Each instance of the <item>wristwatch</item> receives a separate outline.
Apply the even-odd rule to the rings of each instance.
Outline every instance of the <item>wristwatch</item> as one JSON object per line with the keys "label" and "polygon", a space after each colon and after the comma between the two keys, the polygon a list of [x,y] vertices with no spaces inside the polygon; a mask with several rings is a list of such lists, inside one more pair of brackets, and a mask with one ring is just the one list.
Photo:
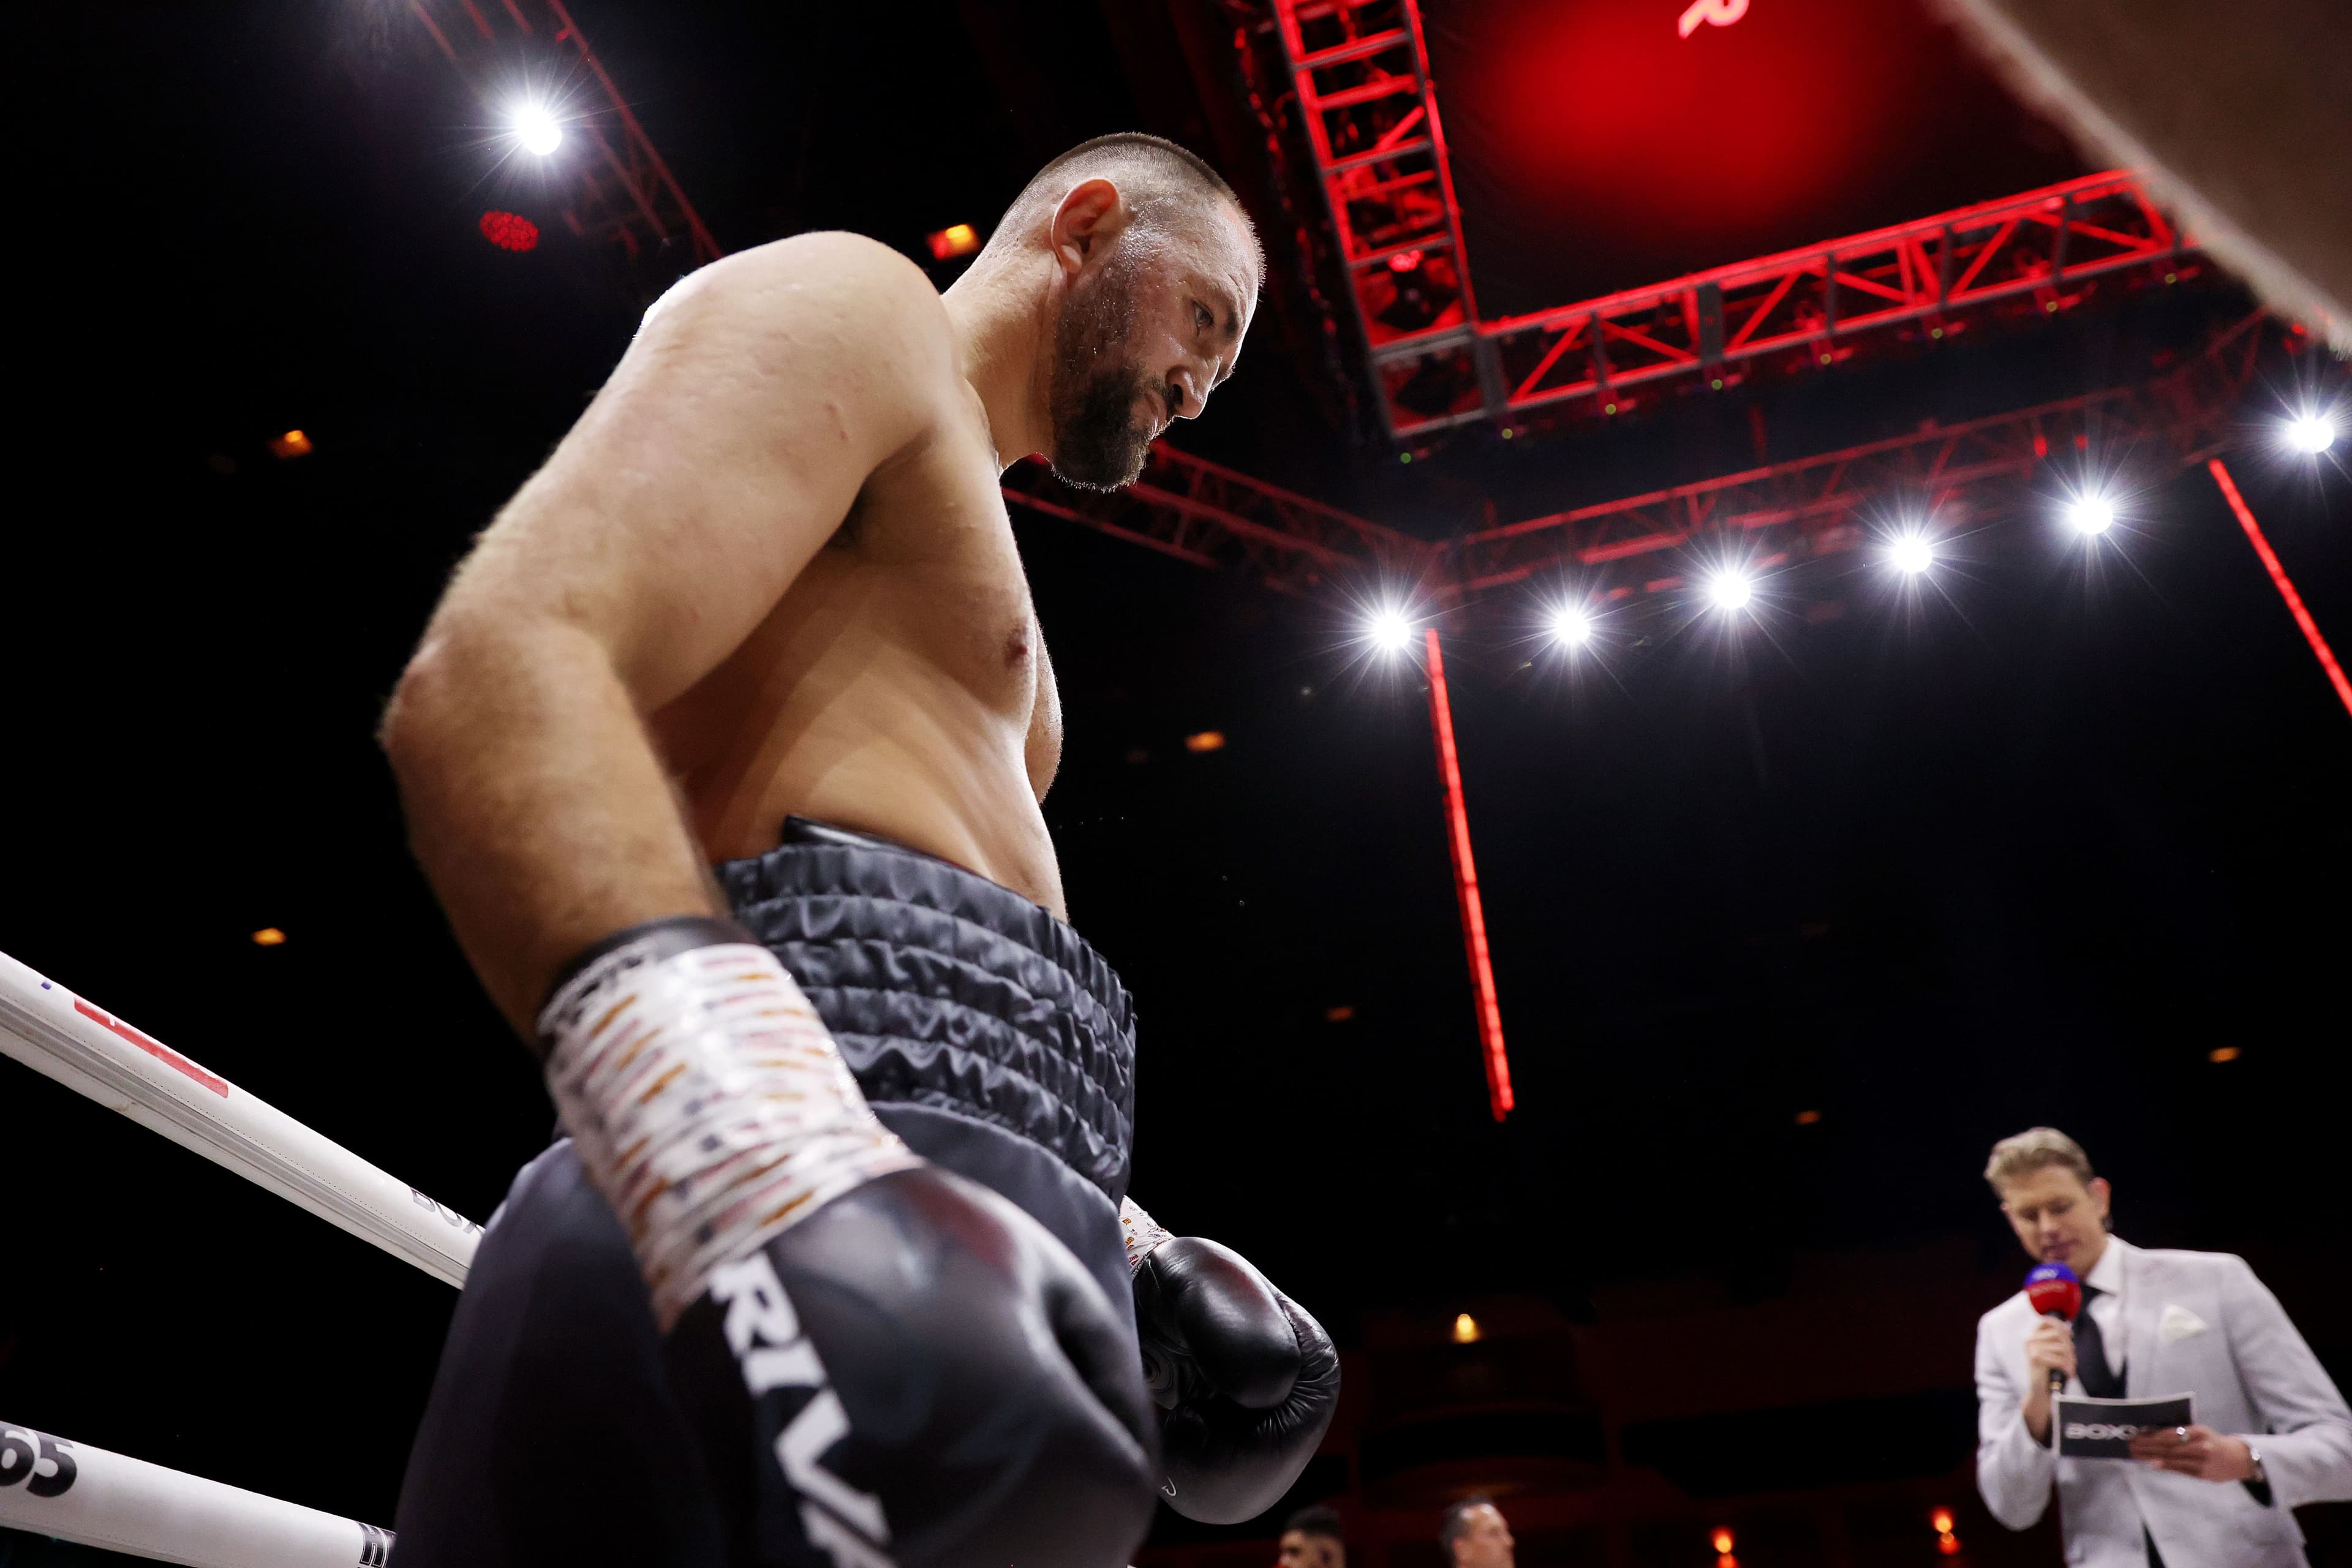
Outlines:
{"label": "wristwatch", "polygon": [[2252,1474],[2249,1480],[2252,1485],[2263,1486],[2268,1483],[2263,1458],[2259,1449],[2250,1440],[2247,1445],[2252,1464]]}

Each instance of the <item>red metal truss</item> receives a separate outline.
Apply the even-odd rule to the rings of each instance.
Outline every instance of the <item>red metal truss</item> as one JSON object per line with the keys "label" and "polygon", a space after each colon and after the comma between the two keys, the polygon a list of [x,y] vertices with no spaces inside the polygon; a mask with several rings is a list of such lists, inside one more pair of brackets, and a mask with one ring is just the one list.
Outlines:
{"label": "red metal truss", "polygon": [[[1273,0],[1275,19],[1355,307],[1364,348],[1376,358],[1438,344],[1475,347],[1476,311],[1463,243],[1460,217],[1415,0]],[[1398,432],[1394,398],[1382,406],[1392,435]],[[1486,395],[1501,395],[1490,373]]]}
{"label": "red metal truss", "polygon": [[1916,323],[1936,336],[1976,309],[2005,300],[2021,311],[2053,314],[2078,301],[2088,279],[2126,268],[2176,271],[2185,241],[2133,174],[2112,171],[1912,222],[1527,315],[1490,320],[1479,317],[1416,0],[1271,0],[1389,433],[1401,437],[1590,399],[1591,408],[1615,414],[1643,384],[1694,376],[1727,384],[1769,356],[1826,364],[1849,356],[1874,331]]}
{"label": "red metal truss", "polygon": [[[1870,516],[1906,505],[1946,524],[1992,511],[2055,459],[2072,472],[2085,462],[2170,474],[2208,456],[2232,435],[2232,415],[2254,373],[2263,316],[2249,316],[2179,369],[2150,383],[2101,391],[1948,426],[1927,425],[1911,434],[1496,527],[1465,535],[1434,578],[1460,595],[1493,589],[1543,574],[1684,550],[1701,538],[1782,530],[1773,546],[1792,558],[1837,552],[1865,542]],[[1679,584],[1668,574],[1645,583],[1653,590]]]}
{"label": "red metal truss", "polygon": [[2113,171],[1853,237],[1536,314],[1479,323],[1478,333],[1495,345],[1503,363],[1507,412],[1515,413],[1576,397],[1617,401],[1628,388],[1677,375],[1724,375],[1728,366],[1772,354],[1809,353],[1826,364],[1839,353],[1842,340],[1901,323],[1940,319],[1992,300],[2025,298],[2049,314],[2071,302],[2075,286],[2103,273],[2137,265],[2174,266],[2181,238],[2135,176]]}
{"label": "red metal truss", "polygon": [[1412,435],[1491,417],[1507,419],[1579,399],[1611,415],[1633,403],[1649,384],[1705,376],[1717,387],[1738,381],[1753,362],[1773,357],[1827,365],[1852,356],[1870,335],[1902,328],[1939,338],[1990,305],[2049,315],[2081,301],[2091,279],[2132,267],[2176,276],[2187,243],[2133,174],[2113,171],[1907,223],[1529,315],[1477,322],[1445,338],[1374,350],[1372,362],[1393,434]]}
{"label": "red metal truss", "polygon": [[[1007,476],[1005,499],[1205,566],[1242,565],[1281,591],[1303,593],[1331,578],[1368,574],[1453,600],[1573,566],[1591,570],[1686,547],[1705,535],[1785,531],[1770,546],[1790,555],[1831,553],[1863,542],[1867,514],[1907,501],[1949,521],[1992,512],[2052,463],[2099,462],[2168,473],[2206,458],[2233,435],[2232,414],[2254,374],[2263,316],[2243,319],[2177,370],[2147,383],[2099,391],[1952,426],[1927,426],[1902,436],[1505,524],[1443,543],[1423,541],[1157,444],[1141,483],[1113,494],[1071,490],[1034,463]],[[1678,579],[1654,573],[1644,585],[1662,589]]]}
{"label": "red metal truss", "polygon": [[699,266],[719,258],[721,251],[605,68],[587,43],[562,0],[408,0],[408,7],[446,58],[490,101],[499,86],[488,79],[491,70],[512,63],[515,49],[537,47],[555,57],[567,52],[603,99],[608,113],[582,115],[565,120],[565,131],[587,144],[584,153],[569,158],[566,168],[569,199],[562,216],[576,235],[617,244],[631,260],[657,249],[665,242],[685,247],[687,265]]}
{"label": "red metal truss", "polygon": [[1143,476],[1135,485],[1116,492],[1084,491],[1060,483],[1040,461],[1022,464],[1005,477],[1005,500],[1202,565],[1243,567],[1279,592],[1300,593],[1317,586],[1333,574],[1365,566],[1386,573],[1416,573],[1432,558],[1431,546],[1420,540],[1180,451],[1163,442],[1153,445]]}

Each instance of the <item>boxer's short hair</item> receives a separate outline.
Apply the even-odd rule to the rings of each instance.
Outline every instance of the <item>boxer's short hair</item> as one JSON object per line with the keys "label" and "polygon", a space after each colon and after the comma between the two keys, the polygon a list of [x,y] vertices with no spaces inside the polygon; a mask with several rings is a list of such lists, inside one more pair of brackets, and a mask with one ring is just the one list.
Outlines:
{"label": "boxer's short hair", "polygon": [[1056,157],[1033,176],[999,221],[998,233],[1020,226],[1054,207],[1078,183],[1096,176],[1111,179],[1141,224],[1163,224],[1177,213],[1197,209],[1202,204],[1223,202],[1244,217],[1261,278],[1265,268],[1264,255],[1244,205],[1231,186],[1206,161],[1173,142],[1141,132],[1120,132],[1092,139]]}
{"label": "boxer's short hair", "polygon": [[2058,1166],[2072,1171],[2085,1186],[2094,1179],[2093,1167],[2084,1151],[2075,1141],[2057,1129],[2044,1126],[2032,1128],[2000,1141],[1993,1146],[1984,1175],[1998,1194],[2003,1184],[2042,1169]]}

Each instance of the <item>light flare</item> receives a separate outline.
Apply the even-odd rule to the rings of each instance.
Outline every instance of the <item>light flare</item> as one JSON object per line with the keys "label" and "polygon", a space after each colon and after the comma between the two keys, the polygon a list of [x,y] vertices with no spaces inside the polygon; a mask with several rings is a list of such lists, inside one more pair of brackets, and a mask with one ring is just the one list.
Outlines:
{"label": "light flare", "polygon": [[2084,538],[2096,538],[2110,530],[2117,521],[2116,508],[2111,500],[2095,491],[2089,491],[2073,500],[2066,508],[2067,521]]}
{"label": "light flare", "polygon": [[2293,418],[2287,423],[2284,433],[2286,442],[2294,451],[2308,456],[2317,456],[2327,451],[2334,444],[2337,432],[2335,419],[2326,412],[2307,412]]}
{"label": "light flare", "polygon": [[563,129],[554,115],[543,105],[532,101],[516,105],[509,112],[510,128],[522,148],[536,156],[546,157],[556,152],[563,141]]}

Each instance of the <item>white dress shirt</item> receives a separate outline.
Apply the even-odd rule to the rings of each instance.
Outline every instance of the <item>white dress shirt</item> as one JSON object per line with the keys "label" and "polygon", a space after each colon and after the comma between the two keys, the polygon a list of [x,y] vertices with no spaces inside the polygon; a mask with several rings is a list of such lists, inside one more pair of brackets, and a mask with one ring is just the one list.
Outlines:
{"label": "white dress shirt", "polygon": [[[2112,1235],[2103,1246],[2098,1260],[2082,1282],[2087,1289],[2100,1293],[2087,1299],[2084,1308],[2099,1330],[2109,1367],[2120,1379],[2126,1370],[2123,1358],[2123,1249],[2115,1245]],[[2077,1397],[2083,1393],[2078,1378],[2071,1386]]]}

